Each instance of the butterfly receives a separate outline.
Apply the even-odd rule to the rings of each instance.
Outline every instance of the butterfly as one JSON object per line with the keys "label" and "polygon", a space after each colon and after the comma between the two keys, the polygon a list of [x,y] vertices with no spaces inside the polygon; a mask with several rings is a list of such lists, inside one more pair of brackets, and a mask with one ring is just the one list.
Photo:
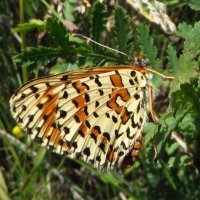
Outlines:
{"label": "butterfly", "polygon": [[149,105],[151,115],[154,121],[156,121],[152,109],[152,87],[147,75],[151,73],[157,74],[165,78],[172,79],[174,77],[167,76],[148,68],[146,60],[138,58],[134,61],[133,65],[123,65],[83,69],[40,78],[30,81],[19,88],[10,99],[10,103],[11,111],[13,116],[22,128],[32,139],[58,154],[64,154],[71,158],[80,159],[100,170],[105,169],[117,169],[130,166],[139,154],[141,145],[143,127],[147,119],[147,105]]}

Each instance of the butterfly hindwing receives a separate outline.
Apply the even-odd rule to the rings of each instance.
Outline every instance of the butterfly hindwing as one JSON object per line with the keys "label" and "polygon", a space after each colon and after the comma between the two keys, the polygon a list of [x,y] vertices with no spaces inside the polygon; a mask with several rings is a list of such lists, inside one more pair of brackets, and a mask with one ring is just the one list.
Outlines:
{"label": "butterfly hindwing", "polygon": [[21,87],[13,96],[10,102],[13,115],[24,130],[30,134],[32,139],[60,154],[66,153],[69,157],[82,159],[97,168],[118,168],[121,164],[126,155],[130,152],[134,144],[141,133],[146,116],[145,99],[145,89],[147,85],[146,77],[140,72],[127,67],[125,69],[119,66],[110,68],[102,68],[91,70],[81,70],[43,78],[37,79],[30,82]]}

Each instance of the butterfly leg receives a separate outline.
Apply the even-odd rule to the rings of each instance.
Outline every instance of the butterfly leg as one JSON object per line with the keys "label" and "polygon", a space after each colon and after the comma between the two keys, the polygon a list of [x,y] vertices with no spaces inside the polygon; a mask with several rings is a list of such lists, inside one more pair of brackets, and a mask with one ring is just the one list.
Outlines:
{"label": "butterfly leg", "polygon": [[151,85],[150,84],[148,88],[149,92],[148,90],[149,94],[149,108],[152,119],[154,122],[155,123],[159,122],[158,121],[153,111],[153,89]]}

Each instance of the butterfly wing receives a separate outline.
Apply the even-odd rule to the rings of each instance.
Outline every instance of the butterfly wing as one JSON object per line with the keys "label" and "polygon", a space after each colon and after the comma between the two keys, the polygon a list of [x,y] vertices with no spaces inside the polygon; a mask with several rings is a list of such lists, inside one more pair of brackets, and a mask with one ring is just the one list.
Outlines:
{"label": "butterfly wing", "polygon": [[140,136],[146,116],[146,110],[144,106],[145,94],[145,88],[147,84],[146,77],[140,72],[129,67],[116,66],[108,68],[97,68],[90,70],[81,70],[38,79],[30,82],[21,87],[13,96],[10,102],[12,114],[24,130],[31,135],[31,138],[57,153],[61,154],[66,153],[69,157],[81,159],[97,168],[118,168],[121,164],[125,157],[131,150],[134,144]]}

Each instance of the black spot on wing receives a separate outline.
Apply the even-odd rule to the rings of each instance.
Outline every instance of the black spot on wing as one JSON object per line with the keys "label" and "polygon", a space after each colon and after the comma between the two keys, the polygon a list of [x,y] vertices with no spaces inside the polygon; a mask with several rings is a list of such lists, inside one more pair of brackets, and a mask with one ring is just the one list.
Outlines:
{"label": "black spot on wing", "polygon": [[27,108],[25,105],[22,105],[22,111],[25,111]]}
{"label": "black spot on wing", "polygon": [[90,136],[93,140],[94,138],[95,144],[97,141],[97,136],[92,132],[91,132]]}
{"label": "black spot on wing", "polygon": [[87,148],[85,148],[83,152],[86,156],[90,156],[90,150],[87,146]]}
{"label": "black spot on wing", "polygon": [[30,88],[33,93],[36,93],[39,89],[36,87],[32,85]]}
{"label": "black spot on wing", "polygon": [[77,142],[73,142],[71,146],[75,149],[78,147]]}
{"label": "black spot on wing", "polygon": [[139,84],[137,76],[134,78],[134,81],[138,84]]}
{"label": "black spot on wing", "polygon": [[131,79],[129,79],[129,83],[132,85],[134,85],[134,81]]}
{"label": "black spot on wing", "polygon": [[96,157],[96,161],[100,162],[101,161],[101,157],[99,155]]}
{"label": "black spot on wing", "polygon": [[110,141],[110,134],[107,132],[105,132],[104,131],[103,136],[107,138],[108,141]]}
{"label": "black spot on wing", "polygon": [[83,86],[88,90],[91,88],[87,85],[87,84],[83,82],[82,85]]}
{"label": "black spot on wing", "polygon": [[50,125],[54,128],[56,128],[56,123],[54,122]]}
{"label": "black spot on wing", "polygon": [[76,115],[74,115],[74,118],[77,123],[80,123],[80,120],[78,116]]}
{"label": "black spot on wing", "polygon": [[78,102],[74,99],[73,98],[72,102],[75,106],[77,109],[79,106]]}
{"label": "black spot on wing", "polygon": [[43,117],[44,122],[46,122],[48,118],[48,115],[44,114]]}
{"label": "black spot on wing", "polygon": [[65,134],[69,134],[70,130],[69,128],[65,126],[63,129],[65,133]]}
{"label": "black spot on wing", "polygon": [[87,117],[89,115],[88,108],[86,105],[83,109],[84,112]]}
{"label": "black spot on wing", "polygon": [[68,92],[66,91],[64,91],[63,96],[64,99],[67,99],[68,97]]}
{"label": "black spot on wing", "polygon": [[98,90],[101,97],[102,95],[103,97],[104,93],[102,89],[101,89]]}
{"label": "black spot on wing", "polygon": [[68,79],[68,75],[63,75],[60,79],[60,81],[66,81]]}
{"label": "black spot on wing", "polygon": [[140,97],[140,95],[136,93],[134,96],[134,97],[137,101]]}
{"label": "black spot on wing", "polygon": [[133,77],[137,74],[136,73],[133,69],[131,72],[131,76]]}
{"label": "black spot on wing", "polygon": [[110,118],[110,115],[107,111],[106,116],[108,118]]}
{"label": "black spot on wing", "polygon": [[115,124],[116,122],[117,124],[118,120],[113,114],[112,119]]}
{"label": "black spot on wing", "polygon": [[102,141],[99,145],[99,147],[103,152],[104,154],[105,152],[105,145]]}
{"label": "black spot on wing", "polygon": [[99,101],[96,101],[95,104],[95,108],[96,108],[100,105]]}
{"label": "black spot on wing", "polygon": [[78,130],[78,134],[82,137],[84,138],[85,136],[85,134],[80,130]]}
{"label": "black spot on wing", "polygon": [[41,96],[39,94],[35,94],[35,99],[37,99]]}
{"label": "black spot on wing", "polygon": [[64,119],[67,115],[67,112],[63,110],[60,110],[60,116],[59,117]]}
{"label": "black spot on wing", "polygon": [[98,112],[93,112],[94,117],[97,118],[100,116],[96,113]]}
{"label": "black spot on wing", "polygon": [[28,119],[29,117],[28,122],[28,123],[32,122],[34,118],[34,115],[28,115]]}
{"label": "black spot on wing", "polygon": [[85,99],[86,103],[90,102],[90,97],[86,92],[85,94]]}
{"label": "black spot on wing", "polygon": [[131,141],[133,139],[135,135],[132,133],[132,136],[131,134],[129,126],[126,131],[127,135],[127,136]]}
{"label": "black spot on wing", "polygon": [[23,93],[21,93],[20,101],[21,100],[22,100],[27,96]]}
{"label": "black spot on wing", "polygon": [[39,109],[42,109],[44,104],[40,103],[38,103],[37,106]]}
{"label": "black spot on wing", "polygon": [[99,78],[95,78],[95,82],[100,88],[102,85],[102,84],[99,80]]}
{"label": "black spot on wing", "polygon": [[89,121],[86,120],[85,123],[86,125],[90,130],[91,126],[90,124]]}

